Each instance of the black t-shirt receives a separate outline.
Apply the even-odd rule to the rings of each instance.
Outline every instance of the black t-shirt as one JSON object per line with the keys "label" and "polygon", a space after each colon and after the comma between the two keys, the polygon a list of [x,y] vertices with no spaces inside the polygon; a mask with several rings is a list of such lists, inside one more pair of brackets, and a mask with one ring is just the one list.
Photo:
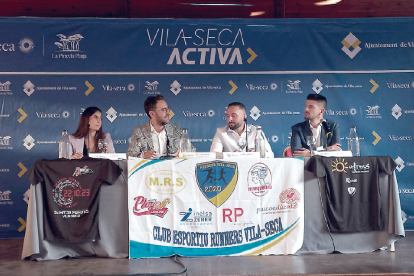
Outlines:
{"label": "black t-shirt", "polygon": [[121,169],[111,160],[103,159],[84,158],[79,160],[58,159],[54,160],[47,160],[45,159],[37,160],[31,169],[27,177],[32,184],[42,184],[42,190],[44,209],[44,240],[53,241],[73,243],[94,241],[99,239],[98,220],[99,196],[100,186],[103,181],[109,184],[114,183],[121,173]]}
{"label": "black t-shirt", "polygon": [[327,183],[326,188],[327,216],[331,232],[360,232],[380,230],[384,229],[384,221],[381,204],[381,195],[379,187],[379,173],[385,173],[391,176],[397,165],[392,158],[388,156],[376,157],[328,157],[314,156],[309,161],[307,169],[312,172],[318,177],[325,177]]}

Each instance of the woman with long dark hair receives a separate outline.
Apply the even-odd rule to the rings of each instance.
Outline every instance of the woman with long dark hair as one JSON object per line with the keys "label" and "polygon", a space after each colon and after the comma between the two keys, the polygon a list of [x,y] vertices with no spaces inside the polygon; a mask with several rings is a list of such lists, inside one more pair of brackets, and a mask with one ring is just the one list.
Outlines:
{"label": "woman with long dark hair", "polygon": [[88,148],[92,154],[93,153],[103,152],[103,150],[98,149],[98,143],[99,139],[103,139],[104,143],[106,143],[106,153],[115,153],[112,140],[110,134],[102,131],[102,112],[99,108],[95,107],[89,107],[84,110],[81,116],[77,130],[71,135],[69,135],[69,140],[71,144],[72,149],[72,153],[70,155],[70,159],[79,159],[83,157],[88,155]]}

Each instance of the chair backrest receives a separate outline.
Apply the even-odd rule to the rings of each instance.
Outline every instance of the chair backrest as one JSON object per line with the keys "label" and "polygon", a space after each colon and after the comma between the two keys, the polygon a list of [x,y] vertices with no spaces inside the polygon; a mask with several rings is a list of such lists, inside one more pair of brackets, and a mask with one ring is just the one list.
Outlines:
{"label": "chair backrest", "polygon": [[293,155],[292,156],[291,146],[286,147],[283,151],[282,156],[283,157],[292,157]]}

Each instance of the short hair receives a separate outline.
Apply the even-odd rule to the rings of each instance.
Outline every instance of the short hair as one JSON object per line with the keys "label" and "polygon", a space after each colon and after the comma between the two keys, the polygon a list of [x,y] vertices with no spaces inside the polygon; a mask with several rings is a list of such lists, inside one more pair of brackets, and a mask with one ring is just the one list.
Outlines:
{"label": "short hair", "polygon": [[157,102],[161,100],[164,100],[164,97],[162,95],[159,95],[155,96],[151,96],[147,97],[147,98],[144,103],[144,109],[148,116],[149,117],[150,117],[149,112],[155,110]]}
{"label": "short hair", "polygon": [[233,102],[229,104],[228,107],[228,108],[232,106],[236,106],[245,111],[246,111],[245,105],[239,102]]}
{"label": "short hair", "polygon": [[317,102],[319,104],[317,105],[322,105],[322,106],[325,110],[327,107],[327,101],[326,97],[323,96],[318,94],[310,94],[307,96],[307,100],[313,100]]}

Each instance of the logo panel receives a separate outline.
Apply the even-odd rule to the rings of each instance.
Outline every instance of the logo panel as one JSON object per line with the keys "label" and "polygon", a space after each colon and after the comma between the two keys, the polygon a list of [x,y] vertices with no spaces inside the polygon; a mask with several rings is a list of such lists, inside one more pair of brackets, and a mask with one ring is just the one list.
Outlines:
{"label": "logo panel", "polygon": [[201,192],[214,206],[219,207],[230,197],[234,190],[237,183],[238,175],[238,167],[236,162],[212,161],[214,162],[198,163],[196,166],[196,171],[195,171],[197,183]]}
{"label": "logo panel", "polygon": [[251,168],[248,173],[248,180],[247,178],[248,185],[248,191],[255,195],[256,196],[261,197],[267,194],[272,188],[272,177],[270,169],[264,164],[262,163],[258,163],[251,167]]}
{"label": "logo panel", "polygon": [[349,33],[344,39],[341,43],[343,44],[342,51],[346,54],[352,59],[361,51],[361,48],[359,46],[361,42],[358,38],[357,38],[351,33]]}
{"label": "logo panel", "polygon": [[185,177],[176,171],[161,170],[154,172],[150,173],[145,179],[145,184],[148,189],[157,193],[162,194],[173,194],[181,192],[186,186],[186,181]]}

